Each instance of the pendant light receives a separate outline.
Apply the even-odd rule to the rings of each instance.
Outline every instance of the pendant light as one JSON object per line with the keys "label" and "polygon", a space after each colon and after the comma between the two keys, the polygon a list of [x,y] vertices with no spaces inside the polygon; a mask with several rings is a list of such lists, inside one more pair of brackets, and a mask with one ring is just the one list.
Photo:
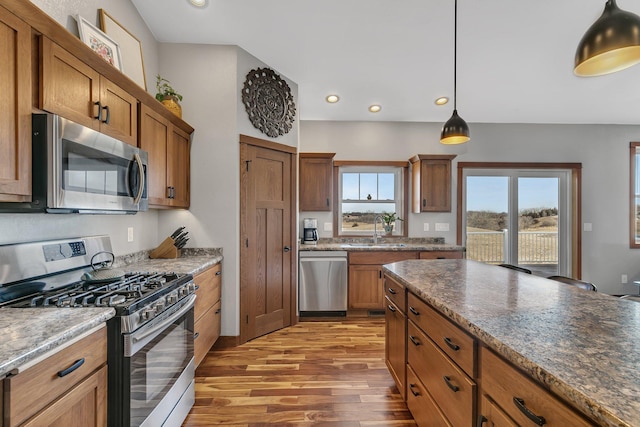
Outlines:
{"label": "pendant light", "polygon": [[619,9],[615,0],[607,0],[604,11],[600,17],[587,31],[582,38],[576,51],[574,73],[579,76],[597,76],[611,73],[622,70],[640,62],[640,17],[635,14]]}
{"label": "pendant light", "polygon": [[470,138],[469,128],[467,124],[458,114],[456,106],[457,94],[457,0],[455,0],[454,7],[454,97],[453,95],[454,107],[453,114],[443,126],[441,133],[440,143],[449,145],[466,143]]}

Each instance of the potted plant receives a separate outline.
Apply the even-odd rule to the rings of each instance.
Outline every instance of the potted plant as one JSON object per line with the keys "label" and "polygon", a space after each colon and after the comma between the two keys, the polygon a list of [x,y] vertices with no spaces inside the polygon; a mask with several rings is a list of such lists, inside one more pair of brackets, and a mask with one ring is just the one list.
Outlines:
{"label": "potted plant", "polygon": [[170,82],[166,79],[162,78],[160,74],[158,74],[156,84],[157,92],[155,96],[157,100],[161,102],[164,106],[176,115],[181,118],[182,116],[182,110],[179,101],[182,101],[183,98],[181,94],[177,93],[170,84]]}
{"label": "potted plant", "polygon": [[396,221],[404,221],[403,219],[397,216],[395,212],[393,213],[384,213],[381,215],[385,232],[388,236],[392,234],[394,225]]}

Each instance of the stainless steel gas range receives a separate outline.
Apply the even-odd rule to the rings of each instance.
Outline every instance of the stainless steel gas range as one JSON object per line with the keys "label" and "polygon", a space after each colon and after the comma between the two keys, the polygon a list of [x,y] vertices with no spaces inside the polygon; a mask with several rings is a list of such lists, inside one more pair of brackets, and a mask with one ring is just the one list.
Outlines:
{"label": "stainless steel gas range", "polygon": [[109,236],[93,236],[81,238],[0,246],[0,306],[13,308],[32,307],[71,309],[84,307],[107,306],[116,309],[116,316],[107,322],[108,346],[108,426],[113,427],[156,426],[179,426],[194,404],[193,315],[196,288],[191,275],[168,272],[122,272],[112,267],[113,258]]}

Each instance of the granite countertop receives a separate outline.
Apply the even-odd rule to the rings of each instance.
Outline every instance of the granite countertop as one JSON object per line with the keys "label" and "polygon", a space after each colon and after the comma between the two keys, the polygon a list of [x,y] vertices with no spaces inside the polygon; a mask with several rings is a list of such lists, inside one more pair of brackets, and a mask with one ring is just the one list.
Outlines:
{"label": "granite countertop", "polygon": [[335,238],[331,239],[320,239],[316,245],[300,244],[299,251],[465,251],[463,246],[447,244],[444,243],[444,238],[378,238],[378,244],[373,244],[372,238]]}
{"label": "granite countertop", "polygon": [[640,303],[616,298],[605,294],[586,291],[547,279],[469,260],[411,260],[384,265],[385,273],[403,283],[406,287],[489,347],[540,382],[602,426],[640,426],[640,317]]}
{"label": "granite countertop", "polygon": [[[114,308],[0,308],[0,329],[4,333],[0,345],[0,379],[21,366],[64,344],[112,318],[115,314]],[[115,266],[126,271],[170,271],[195,275],[222,261],[222,249],[183,249],[181,257],[174,259],[149,259],[147,251],[116,258]]]}
{"label": "granite countertop", "polygon": [[51,308],[0,308],[0,329],[4,333],[0,345],[0,379],[21,366],[72,340],[84,333],[102,324],[114,316],[115,312],[114,308]]}

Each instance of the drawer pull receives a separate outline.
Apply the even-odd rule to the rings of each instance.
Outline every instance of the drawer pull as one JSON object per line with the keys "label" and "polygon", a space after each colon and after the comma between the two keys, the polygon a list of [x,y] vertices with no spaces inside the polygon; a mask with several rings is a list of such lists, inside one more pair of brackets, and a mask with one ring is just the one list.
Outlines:
{"label": "drawer pull", "polygon": [[527,408],[523,399],[517,397],[513,397],[513,401],[517,408],[526,416],[538,426],[542,426],[546,424],[545,418],[537,415]]}
{"label": "drawer pull", "polygon": [[410,382],[409,386],[411,393],[416,397],[420,395],[420,393],[419,392],[415,390],[416,386],[415,384],[411,383]]}
{"label": "drawer pull", "polygon": [[221,310],[219,307],[215,312],[214,314],[218,314],[222,311]]}
{"label": "drawer pull", "polygon": [[73,363],[71,366],[57,373],[58,377],[63,377],[71,373],[76,370],[81,366],[84,364],[85,360],[86,359],[82,358]]}
{"label": "drawer pull", "polygon": [[195,291],[199,290],[200,289],[200,285],[196,285],[195,287]]}
{"label": "drawer pull", "polygon": [[412,342],[415,346],[418,346],[422,344],[414,337],[415,336],[410,335],[409,337]]}
{"label": "drawer pull", "polygon": [[410,306],[409,309],[415,316],[419,316],[420,314],[415,308]]}
{"label": "drawer pull", "polygon": [[476,427],[482,427],[484,423],[488,421],[486,417],[480,414],[478,417]]}
{"label": "drawer pull", "polygon": [[221,275],[221,271],[217,271],[215,274],[216,276],[220,276]]}
{"label": "drawer pull", "polygon": [[193,338],[194,340],[198,338],[200,334],[199,332],[195,332]]}
{"label": "drawer pull", "polygon": [[453,350],[455,351],[459,351],[460,347],[452,342],[450,338],[446,337],[444,337],[444,340],[447,345]]}
{"label": "drawer pull", "polygon": [[392,312],[396,312],[396,310],[390,303],[388,306],[388,309]]}
{"label": "drawer pull", "polygon": [[447,386],[454,392],[458,392],[460,389],[459,387],[451,383],[450,377],[446,376],[443,376],[443,378]]}
{"label": "drawer pull", "polygon": [[392,288],[388,288],[388,292],[391,294],[395,295],[396,293],[396,291]]}

